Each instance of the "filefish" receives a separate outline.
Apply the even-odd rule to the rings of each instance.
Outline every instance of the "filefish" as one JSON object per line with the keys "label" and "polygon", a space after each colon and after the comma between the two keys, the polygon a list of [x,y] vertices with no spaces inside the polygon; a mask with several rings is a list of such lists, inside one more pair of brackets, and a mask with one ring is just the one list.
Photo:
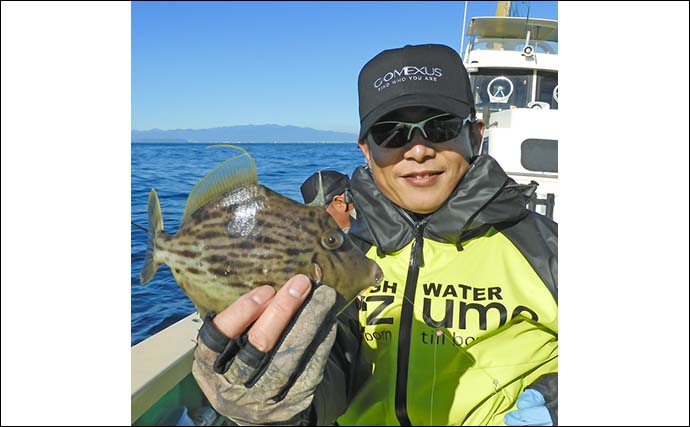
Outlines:
{"label": "filefish", "polygon": [[220,312],[243,294],[261,285],[270,285],[277,290],[292,276],[302,272],[315,281],[332,287],[350,301],[362,290],[382,280],[382,273],[377,264],[362,253],[323,208],[306,206],[281,195],[258,183],[255,161],[245,149],[223,144],[243,152],[224,161],[200,180],[189,194],[178,231],[173,235],[165,233],[159,200],[155,188],[150,191],[148,200],[149,232],[147,253],[140,275],[141,284],[145,284],[153,278],[160,264],[168,265],[176,282],[192,301],[202,317],[209,311]]}

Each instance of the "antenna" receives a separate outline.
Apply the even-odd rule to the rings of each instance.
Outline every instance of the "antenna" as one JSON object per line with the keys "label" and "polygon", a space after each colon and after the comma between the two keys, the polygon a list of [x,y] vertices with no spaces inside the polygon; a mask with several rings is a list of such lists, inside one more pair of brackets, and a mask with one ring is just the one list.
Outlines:
{"label": "antenna", "polygon": [[533,57],[534,53],[534,49],[529,43],[531,31],[528,30],[527,33],[526,37],[525,44],[522,50],[522,55],[528,58],[529,58]]}
{"label": "antenna", "polygon": [[511,1],[498,1],[497,3],[496,12],[496,16],[510,16]]}
{"label": "antenna", "polygon": [[463,18],[463,22],[461,38],[460,53],[462,56],[463,61],[464,59],[464,40],[465,34],[466,20],[468,5],[468,1],[465,1],[464,13]]}

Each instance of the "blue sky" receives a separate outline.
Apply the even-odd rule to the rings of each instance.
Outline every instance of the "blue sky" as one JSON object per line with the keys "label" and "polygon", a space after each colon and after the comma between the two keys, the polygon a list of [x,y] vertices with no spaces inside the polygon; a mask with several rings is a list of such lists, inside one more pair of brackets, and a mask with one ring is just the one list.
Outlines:
{"label": "blue sky", "polygon": [[[412,2],[132,2],[131,16],[132,72],[132,129],[141,130],[153,129],[203,128],[234,125],[269,123],[310,127],[317,129],[351,132],[358,131],[357,76],[362,66],[380,51],[409,44],[438,43],[449,45],[459,51],[465,2]],[[557,19],[557,2],[512,2],[522,17],[529,11],[531,17]],[[497,2],[468,2],[467,17],[495,15]]]}

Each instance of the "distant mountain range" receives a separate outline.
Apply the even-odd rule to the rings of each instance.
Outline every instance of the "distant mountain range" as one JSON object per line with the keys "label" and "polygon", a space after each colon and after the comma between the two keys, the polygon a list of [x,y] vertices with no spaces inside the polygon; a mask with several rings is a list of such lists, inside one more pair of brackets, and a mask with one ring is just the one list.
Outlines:
{"label": "distant mountain range", "polygon": [[202,129],[186,129],[164,130],[157,129],[147,130],[132,130],[131,137],[131,142],[179,142],[184,143],[243,142],[276,142],[280,143],[299,142],[353,142],[357,141],[357,135],[353,133],[317,130],[312,128],[267,124],[265,125],[251,125],[231,126]]}

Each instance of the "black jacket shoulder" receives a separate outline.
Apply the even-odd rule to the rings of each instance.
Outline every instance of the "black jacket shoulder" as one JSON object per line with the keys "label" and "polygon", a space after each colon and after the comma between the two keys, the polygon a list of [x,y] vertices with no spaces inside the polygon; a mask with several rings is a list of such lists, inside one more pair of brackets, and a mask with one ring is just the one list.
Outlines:
{"label": "black jacket shoulder", "polygon": [[497,230],[501,232],[520,250],[551,292],[555,300],[558,301],[558,224],[544,215],[530,211],[522,220],[514,222],[498,224],[494,226]]}

